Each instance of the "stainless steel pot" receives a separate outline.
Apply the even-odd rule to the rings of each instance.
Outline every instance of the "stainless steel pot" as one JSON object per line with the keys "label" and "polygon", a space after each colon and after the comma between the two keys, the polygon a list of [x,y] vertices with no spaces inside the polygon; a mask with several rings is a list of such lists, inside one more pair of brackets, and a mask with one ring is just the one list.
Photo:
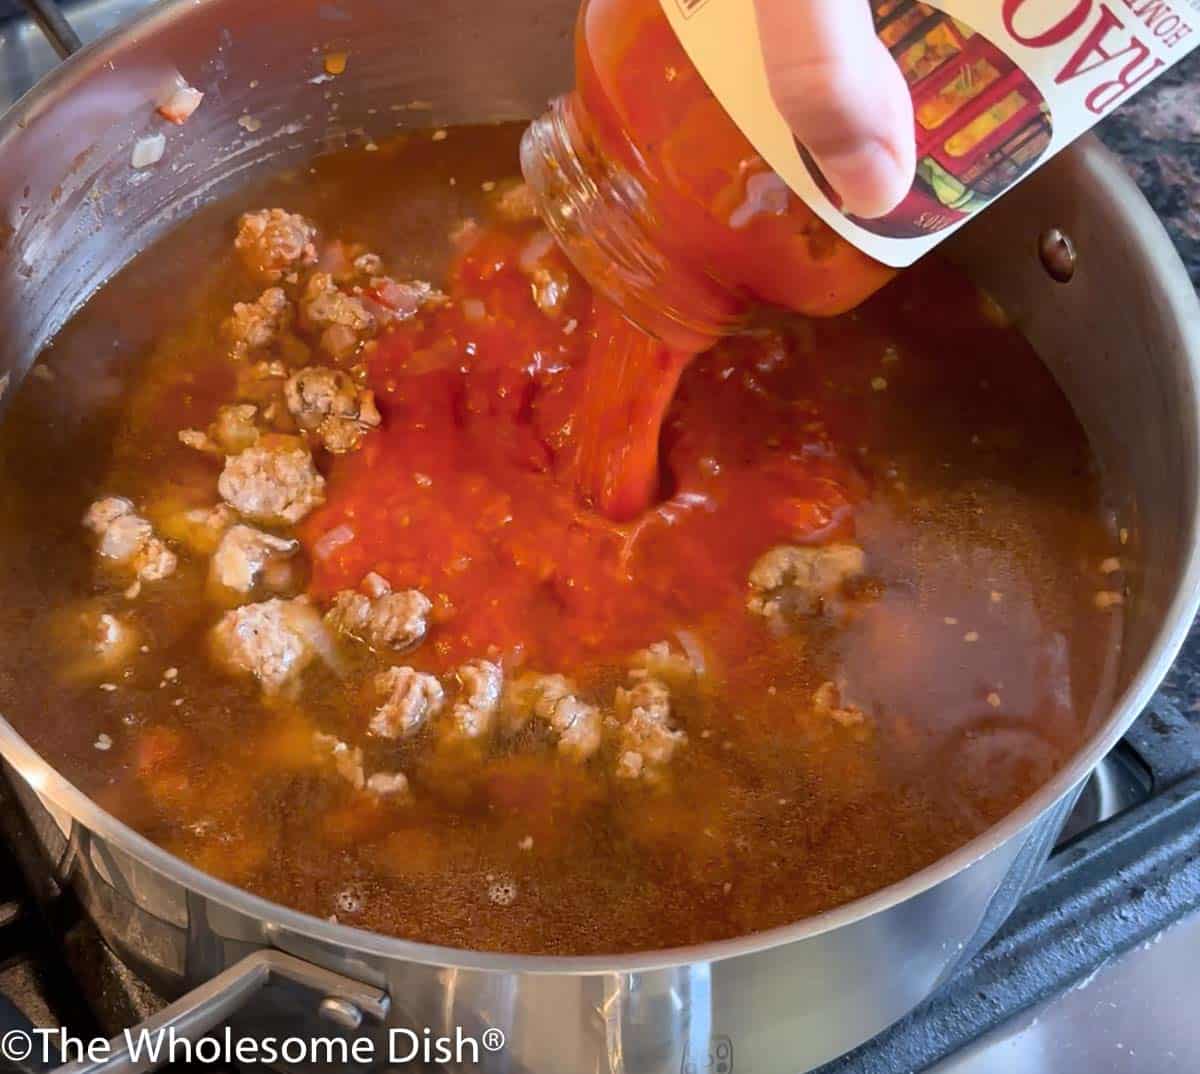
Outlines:
{"label": "stainless steel pot", "polygon": [[[1083,781],[1141,710],[1180,646],[1198,605],[1197,490],[1200,471],[1200,309],[1186,275],[1160,225],[1120,167],[1094,142],[1084,141],[1006,197],[952,243],[951,254],[1009,309],[1060,380],[1094,441],[1131,531],[1135,589],[1113,711],[1053,782],[980,838],[907,880],[835,911],[763,934],[702,947],[609,958],[508,957],[415,944],[322,921],[267,902],[200,873],[136,835],[71,786],[2,721],[0,751],[57,874],[73,885],[109,943],[160,986],[180,991],[210,982],[171,1011],[192,1032],[280,982],[291,982],[269,1005],[272,1028],[319,1025],[318,1012],[349,1034],[381,1034],[386,1026],[426,1027],[435,1034],[501,1029],[507,1044],[460,1068],[518,1073],[707,1071],[710,1055],[727,1058],[735,1074],[783,1074],[811,1068],[868,1039],[916,1005],[994,932],[1043,860]],[[153,238],[199,204],[257,175],[346,142],[358,128],[378,135],[394,127],[531,116],[568,83],[573,0],[442,0],[168,0],[122,31],[74,56],[0,121],[0,366],[6,387],[19,380],[43,345],[95,288]],[[167,131],[166,154],[155,167],[133,171],[129,157],[137,137],[162,127],[153,106],[177,70],[207,95],[187,126]],[[1038,257],[1038,236],[1060,227],[1078,248],[1078,264],[1070,284],[1054,283]],[[329,47],[351,54],[347,75],[323,78],[319,59]],[[253,134],[236,123],[245,113],[263,123]]]}

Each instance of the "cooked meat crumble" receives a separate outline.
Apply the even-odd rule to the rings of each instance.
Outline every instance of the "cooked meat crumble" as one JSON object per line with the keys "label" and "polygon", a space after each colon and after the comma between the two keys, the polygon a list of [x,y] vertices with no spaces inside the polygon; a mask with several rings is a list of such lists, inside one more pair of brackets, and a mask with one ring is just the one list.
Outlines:
{"label": "cooked meat crumble", "polygon": [[132,502],[122,497],[108,497],[93,503],[84,519],[84,524],[99,537],[98,552],[101,558],[132,569],[138,580],[148,582],[160,580],[172,574],[177,567],[177,557],[155,533],[151,523],[135,512]]}
{"label": "cooked meat crumble", "polygon": [[686,654],[674,652],[668,642],[662,641],[650,645],[646,649],[634,654],[631,663],[630,679],[635,681],[646,678],[655,678],[676,689],[692,685],[700,672]]}
{"label": "cooked meat crumble", "polygon": [[315,226],[301,215],[287,212],[279,208],[245,213],[240,219],[235,247],[247,269],[258,278],[266,282],[276,283],[286,274],[315,263],[317,259],[315,240],[317,232]]}
{"label": "cooked meat crumble", "polygon": [[764,554],[752,568],[749,578],[752,595],[747,604],[751,611],[768,616],[777,615],[786,607],[800,614],[811,615],[820,611],[825,600],[835,595],[846,581],[863,574],[865,558],[861,548],[855,545],[842,543],[818,547],[779,546]]}
{"label": "cooked meat crumble", "polygon": [[230,342],[232,356],[243,360],[252,350],[261,350],[270,346],[290,321],[293,307],[280,287],[273,287],[266,290],[253,303],[235,303],[232,314],[223,325],[223,332]]}
{"label": "cooked meat crumble", "polygon": [[211,560],[211,576],[216,584],[240,593],[248,593],[253,589],[265,567],[274,559],[293,555],[299,549],[299,542],[269,534],[243,524],[233,526],[225,532]]}
{"label": "cooked meat crumble", "polygon": [[215,419],[205,431],[190,429],[181,430],[178,436],[180,441],[189,447],[212,454],[236,455],[258,441],[260,433],[257,423],[259,408],[252,404],[242,403],[219,406]]}
{"label": "cooked meat crumble", "polygon": [[338,592],[325,620],[333,630],[363,641],[373,649],[403,651],[410,649],[424,638],[432,604],[422,593],[414,589],[393,592],[389,583],[376,573],[363,578],[363,592],[348,590]]}
{"label": "cooked meat crumble", "polygon": [[374,393],[368,389],[359,389],[348,374],[330,367],[312,366],[299,370],[288,379],[285,388],[285,396],[289,411],[303,430],[314,433],[328,451],[336,454],[345,453],[359,447],[366,432],[380,425],[381,418],[375,404]]}
{"label": "cooked meat crumble", "polygon": [[616,694],[617,717],[620,722],[617,776],[634,779],[653,775],[671,759],[677,749],[688,741],[686,732],[674,726],[671,719],[670,691],[664,683],[654,679],[643,679],[630,689],[619,689]]}
{"label": "cooked meat crumble", "polygon": [[562,675],[544,675],[529,673],[507,685],[504,696],[506,721],[509,732],[518,730],[534,717],[544,722],[558,740],[558,752],[575,760],[586,761],[600,748],[602,737],[602,720],[599,708],[580,699],[573,682]]}
{"label": "cooked meat crumble", "polygon": [[264,524],[295,524],[325,500],[325,481],[315,468],[310,450],[299,439],[278,434],[269,434],[238,454],[228,457],[218,483],[218,491],[225,501],[245,517]]}
{"label": "cooked meat crumble", "polygon": [[503,682],[503,674],[500,668],[490,661],[480,659],[471,661],[459,667],[456,674],[460,685],[459,697],[451,710],[451,727],[454,735],[468,739],[476,739],[484,737],[490,732],[500,701]]}
{"label": "cooked meat crumble", "polygon": [[300,309],[305,322],[310,328],[321,331],[320,339],[321,347],[335,359],[344,359],[353,354],[374,328],[374,318],[360,298],[340,290],[330,274],[316,271],[309,278],[300,301]]}
{"label": "cooked meat crumble", "polygon": [[377,694],[385,698],[375,711],[369,725],[370,732],[379,737],[389,739],[403,738],[414,734],[431,719],[437,716],[444,706],[445,694],[440,682],[435,676],[404,666],[393,666],[378,674],[373,683]]}
{"label": "cooked meat crumble", "polygon": [[327,644],[323,636],[325,629],[318,613],[304,597],[288,600],[273,598],[264,602],[245,605],[226,613],[212,630],[212,646],[217,660],[231,671],[254,676],[267,693],[274,693],[295,682],[316,657],[325,651]]}

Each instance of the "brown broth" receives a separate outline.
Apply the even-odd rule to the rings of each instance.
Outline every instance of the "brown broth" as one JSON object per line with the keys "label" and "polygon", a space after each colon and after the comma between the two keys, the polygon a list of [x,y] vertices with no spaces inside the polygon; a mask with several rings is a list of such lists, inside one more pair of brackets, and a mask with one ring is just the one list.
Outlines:
{"label": "brown broth", "polygon": [[[176,442],[179,428],[206,425],[232,383],[216,329],[234,304],[258,294],[234,259],[231,239],[239,211],[277,203],[312,217],[325,235],[368,243],[397,275],[442,280],[452,255],[449,233],[463,217],[484,213],[482,184],[514,174],[516,128],[457,129],[443,142],[418,135],[373,152],[347,150],[206,209],[136,260],[63,330],[15,397],[0,433],[0,633],[0,706],[22,735],[90,795],[151,839],[217,875],[293,907],[386,933],[465,948],[563,954],[607,953],[712,941],[788,923],[875,891],[938,859],[1011,811],[1067,760],[1110,697],[1121,609],[1097,607],[1096,594],[1120,586],[1101,566],[1121,553],[1091,452],[1068,403],[1020,335],[951,268],[931,260],[912,270],[855,313],[830,321],[789,320],[776,333],[772,360],[755,340],[727,342],[686,371],[665,434],[668,460],[697,454],[688,435],[714,429],[712,452],[756,460],[803,415],[861,482],[851,533],[867,554],[868,579],[846,618],[815,617],[778,639],[745,614],[740,591],[694,626],[719,655],[704,690],[676,699],[689,739],[660,785],[620,783],[603,764],[572,765],[535,740],[502,744],[489,755],[440,749],[423,739],[397,744],[364,743],[369,761],[406,769],[414,799],[398,806],[369,799],[313,757],[312,730],[362,737],[361,687],[315,670],[296,699],[271,699],[212,665],[205,635],[221,612],[205,592],[206,559],[183,552],[178,574],[126,600],[123,581],[99,570],[80,520],[94,498],[117,493],[144,504],[216,502],[212,465]],[[114,679],[83,672],[74,615],[85,605],[131,616],[144,647]],[[598,700],[608,696],[623,672],[617,652],[547,641],[540,654],[565,661]],[[713,571],[742,584],[748,551],[772,547],[752,508]],[[813,690],[836,680],[865,719],[845,726],[812,708]],[[719,409],[758,394],[762,420],[732,427]],[[432,645],[412,662],[442,673],[453,665]],[[657,640],[633,623],[617,650]],[[498,883],[516,887],[508,906],[489,898]],[[378,665],[354,656],[355,676]]]}

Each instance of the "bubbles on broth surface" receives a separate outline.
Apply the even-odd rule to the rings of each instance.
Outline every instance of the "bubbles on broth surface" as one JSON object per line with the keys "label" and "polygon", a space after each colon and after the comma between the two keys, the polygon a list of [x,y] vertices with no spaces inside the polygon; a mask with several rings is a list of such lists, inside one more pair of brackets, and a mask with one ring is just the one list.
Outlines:
{"label": "bubbles on broth surface", "polygon": [[518,885],[510,878],[501,878],[492,881],[488,888],[488,900],[497,906],[504,907],[510,906],[518,899]]}

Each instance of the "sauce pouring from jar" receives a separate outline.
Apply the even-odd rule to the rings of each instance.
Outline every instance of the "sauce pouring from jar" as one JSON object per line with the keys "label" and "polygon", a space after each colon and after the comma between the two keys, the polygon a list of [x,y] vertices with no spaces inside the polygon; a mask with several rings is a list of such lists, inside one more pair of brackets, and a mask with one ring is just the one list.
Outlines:
{"label": "sauce pouring from jar", "polygon": [[588,358],[587,391],[580,414],[574,479],[584,499],[610,518],[632,518],[650,505],[658,489],[658,435],[680,374],[691,357],[746,324],[755,307],[766,302],[809,316],[833,316],[855,307],[893,277],[894,271],[866,256],[821,221],[766,164],[720,104],[689,59],[657,0],[584,0],[576,30],[577,88],[532,125],[522,144],[522,167],[550,230],[597,292],[596,337]]}

